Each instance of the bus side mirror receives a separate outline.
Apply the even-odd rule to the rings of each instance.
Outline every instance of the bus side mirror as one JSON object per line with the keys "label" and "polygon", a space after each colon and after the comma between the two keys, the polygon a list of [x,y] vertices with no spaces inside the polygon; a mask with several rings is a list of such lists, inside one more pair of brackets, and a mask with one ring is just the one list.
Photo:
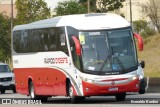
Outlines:
{"label": "bus side mirror", "polygon": [[145,66],[145,62],[143,61],[141,61],[140,64],[143,69]]}
{"label": "bus side mirror", "polygon": [[138,45],[139,51],[142,51],[143,49],[143,41],[142,37],[138,34],[137,33],[133,33],[135,38],[138,40]]}
{"label": "bus side mirror", "polygon": [[80,42],[77,37],[73,36],[72,37],[72,38],[74,42],[76,50],[76,54],[79,56],[81,56],[81,46]]}

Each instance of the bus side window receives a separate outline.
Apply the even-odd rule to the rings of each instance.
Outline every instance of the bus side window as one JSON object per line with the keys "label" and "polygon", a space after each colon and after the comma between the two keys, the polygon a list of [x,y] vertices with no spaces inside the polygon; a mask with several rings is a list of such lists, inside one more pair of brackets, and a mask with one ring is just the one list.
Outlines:
{"label": "bus side window", "polygon": [[28,40],[27,36],[28,37],[27,33],[28,35],[27,30],[23,30],[21,36],[21,53],[26,52],[27,52],[28,48],[27,45],[28,45],[27,41],[28,42],[27,38]]}
{"label": "bus side window", "polygon": [[18,54],[21,50],[21,46],[20,42],[21,38],[21,31],[15,31],[13,34],[13,45],[14,43],[13,47],[14,51],[16,51]]}
{"label": "bus side window", "polygon": [[68,56],[68,51],[67,46],[66,37],[64,27],[59,27],[57,30],[57,35],[56,33],[57,39],[57,50],[62,51],[66,53]]}
{"label": "bus side window", "polygon": [[43,31],[44,35],[44,46],[43,47],[44,51],[48,51],[49,49],[49,42],[48,33],[49,35],[48,29],[44,29],[44,33]]}
{"label": "bus side window", "polygon": [[55,29],[53,28],[52,27],[49,31],[49,36],[48,34],[49,38],[48,36],[49,40],[49,50],[51,51],[55,51],[57,48],[57,44],[56,46],[57,42],[57,38],[55,33]]}

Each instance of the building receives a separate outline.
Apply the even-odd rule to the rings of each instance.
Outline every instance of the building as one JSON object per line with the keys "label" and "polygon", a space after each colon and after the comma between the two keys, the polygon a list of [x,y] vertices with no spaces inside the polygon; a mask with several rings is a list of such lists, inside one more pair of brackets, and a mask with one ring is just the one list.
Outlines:
{"label": "building", "polygon": [[[141,12],[143,12],[143,9],[141,5],[148,1],[149,0],[131,0],[132,14],[132,21],[139,20],[139,19],[143,19],[149,21],[149,18]],[[127,20],[130,21],[130,0],[125,0],[123,3],[123,8],[120,9],[120,13],[124,15]]]}
{"label": "building", "polygon": [[[0,13],[3,13],[9,17],[11,17],[11,0],[0,0]],[[16,6],[15,5],[15,1],[17,0],[13,0],[13,17],[15,18],[17,14]]]}

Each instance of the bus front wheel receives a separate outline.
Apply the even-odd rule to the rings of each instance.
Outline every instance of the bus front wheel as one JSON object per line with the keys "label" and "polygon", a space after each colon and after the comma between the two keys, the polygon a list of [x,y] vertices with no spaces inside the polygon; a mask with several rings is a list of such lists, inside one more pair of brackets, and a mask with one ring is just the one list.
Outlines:
{"label": "bus front wheel", "polygon": [[69,92],[69,98],[70,96],[71,103],[76,103],[81,102],[85,100],[85,97],[83,96],[74,96],[73,89],[72,85],[71,84],[70,82],[69,88],[68,92],[69,90],[68,94]]}
{"label": "bus front wheel", "polygon": [[124,101],[126,97],[126,93],[120,93],[115,95],[117,101]]}

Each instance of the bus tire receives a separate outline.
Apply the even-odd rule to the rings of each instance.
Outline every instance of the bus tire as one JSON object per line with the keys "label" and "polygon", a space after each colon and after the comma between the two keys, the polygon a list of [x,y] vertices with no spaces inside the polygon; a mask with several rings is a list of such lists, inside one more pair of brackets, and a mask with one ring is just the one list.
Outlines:
{"label": "bus tire", "polygon": [[48,100],[48,96],[39,96],[35,94],[34,86],[32,81],[31,80],[29,87],[29,94],[32,100],[41,100],[42,102],[46,102]]}
{"label": "bus tire", "polygon": [[126,97],[126,93],[119,93],[121,94],[116,94],[115,96],[117,101],[124,101]]}
{"label": "bus tire", "polygon": [[69,93],[68,91],[71,103],[75,103],[82,102],[86,99],[85,98],[84,96],[74,96],[72,84],[71,86],[71,82],[69,85],[69,90],[68,88]]}
{"label": "bus tire", "polygon": [[145,94],[145,90],[140,89],[139,92],[139,94]]}
{"label": "bus tire", "polygon": [[73,88],[71,84],[70,82],[69,87],[68,91],[70,92],[68,92],[70,99],[71,103],[76,103],[77,101],[76,102],[76,97],[75,97],[73,92]]}
{"label": "bus tire", "polygon": [[33,100],[38,98],[37,97],[37,95],[36,97],[34,87],[32,80],[29,85],[29,94],[32,100],[33,98]]}

